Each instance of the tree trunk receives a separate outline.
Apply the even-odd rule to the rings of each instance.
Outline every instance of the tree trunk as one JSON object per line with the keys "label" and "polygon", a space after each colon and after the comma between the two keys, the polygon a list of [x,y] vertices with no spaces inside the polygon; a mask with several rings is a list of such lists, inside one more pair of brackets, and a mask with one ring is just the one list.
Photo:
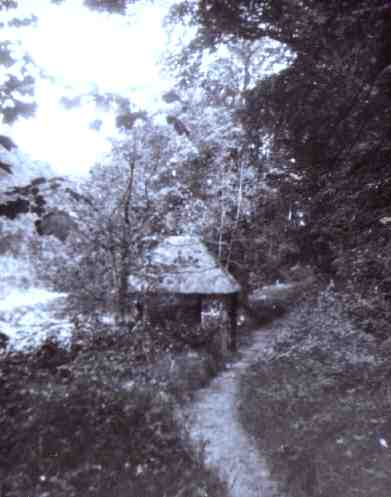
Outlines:
{"label": "tree trunk", "polygon": [[130,208],[132,197],[135,167],[136,148],[135,144],[132,153],[128,158],[130,171],[127,187],[123,201],[123,216],[124,220],[122,228],[120,252],[120,267],[119,284],[117,300],[117,318],[120,323],[127,323],[129,314],[128,281],[129,274],[130,260]]}

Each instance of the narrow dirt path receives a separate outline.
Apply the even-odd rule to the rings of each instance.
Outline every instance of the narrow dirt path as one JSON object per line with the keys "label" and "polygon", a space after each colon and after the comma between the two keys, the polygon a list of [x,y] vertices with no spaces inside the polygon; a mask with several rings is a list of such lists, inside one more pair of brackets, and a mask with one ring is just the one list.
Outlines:
{"label": "narrow dirt path", "polygon": [[214,379],[208,387],[199,391],[187,411],[190,436],[195,442],[205,444],[206,463],[215,469],[223,481],[227,482],[230,492],[230,497],[283,497],[276,491],[276,484],[272,481],[265,461],[258,452],[253,442],[242,428],[237,416],[237,402],[239,379],[240,373],[266,352],[273,338],[272,330],[267,327],[253,333],[247,345],[243,345],[239,357]]}

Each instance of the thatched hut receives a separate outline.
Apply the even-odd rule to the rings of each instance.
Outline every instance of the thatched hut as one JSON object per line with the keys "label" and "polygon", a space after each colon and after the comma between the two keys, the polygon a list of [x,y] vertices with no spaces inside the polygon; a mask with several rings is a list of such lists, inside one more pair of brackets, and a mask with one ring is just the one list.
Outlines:
{"label": "thatched hut", "polygon": [[204,299],[217,299],[225,301],[230,321],[230,347],[233,351],[236,347],[236,336],[238,295],[240,291],[240,286],[231,274],[227,272],[209,252],[204,243],[198,237],[182,236],[170,236],[145,252],[143,268],[138,274],[133,274],[129,277],[128,284],[129,293],[133,295],[142,296],[144,307],[144,312],[149,312],[147,307],[154,308],[159,298],[173,298],[176,306],[184,310],[181,319],[185,316],[194,323],[201,323],[202,317],[202,305]]}

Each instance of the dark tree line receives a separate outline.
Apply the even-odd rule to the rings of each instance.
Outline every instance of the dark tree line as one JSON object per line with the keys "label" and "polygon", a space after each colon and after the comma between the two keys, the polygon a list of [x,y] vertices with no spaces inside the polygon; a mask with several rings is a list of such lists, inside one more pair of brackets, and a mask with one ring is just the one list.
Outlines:
{"label": "dark tree line", "polygon": [[[386,316],[391,296],[391,250],[390,224],[391,202],[391,2],[366,0],[320,2],[312,0],[297,2],[286,0],[202,0],[196,4],[192,2],[180,2],[173,11],[173,17],[190,16],[198,27],[197,42],[192,46],[211,47],[236,39],[257,40],[266,36],[285,44],[291,55],[290,62],[286,69],[263,80],[247,92],[242,120],[251,136],[260,135],[266,131],[273,136],[273,157],[278,161],[296,160],[287,168],[287,176],[279,180],[285,200],[289,198],[304,213],[305,225],[292,233],[300,247],[300,256],[304,262],[315,264],[323,274],[333,278],[345,289],[351,285],[355,292],[366,299],[365,309],[355,309],[360,317],[373,315],[374,320],[365,324],[369,331],[385,335],[390,331],[386,318],[379,329],[374,324],[378,318]],[[293,182],[289,176],[292,172],[300,176],[300,181]]]}

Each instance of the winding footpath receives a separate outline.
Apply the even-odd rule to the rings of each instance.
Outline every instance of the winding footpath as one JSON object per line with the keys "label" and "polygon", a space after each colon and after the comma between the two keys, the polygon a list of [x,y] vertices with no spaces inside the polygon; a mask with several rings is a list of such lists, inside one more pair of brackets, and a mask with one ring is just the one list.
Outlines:
{"label": "winding footpath", "polygon": [[205,451],[206,463],[216,471],[221,479],[227,483],[231,497],[283,497],[278,493],[276,484],[272,481],[265,461],[256,449],[255,445],[240,424],[237,411],[239,382],[240,374],[260,357],[267,352],[273,338],[272,330],[267,327],[253,333],[250,339],[252,344],[243,346],[238,359],[232,363],[205,388],[200,390],[186,412],[188,419],[188,428],[192,440],[198,444],[205,445]]}

